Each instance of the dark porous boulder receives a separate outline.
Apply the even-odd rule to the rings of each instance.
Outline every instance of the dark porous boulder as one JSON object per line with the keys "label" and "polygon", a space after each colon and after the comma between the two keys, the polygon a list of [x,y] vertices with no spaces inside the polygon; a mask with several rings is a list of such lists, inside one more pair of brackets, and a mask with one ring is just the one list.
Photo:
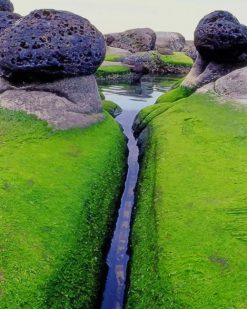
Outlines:
{"label": "dark porous boulder", "polygon": [[182,51],[185,45],[185,39],[182,34],[174,32],[166,32],[160,31],[162,32],[156,32],[156,38],[157,36],[155,47],[155,49],[159,51],[157,52],[163,53],[161,52],[164,48],[169,49],[172,51]]}
{"label": "dark porous boulder", "polygon": [[10,2],[12,1],[6,0],[0,0],[0,11],[14,12],[12,11],[14,11],[14,7],[12,3]]}
{"label": "dark porous boulder", "polygon": [[85,75],[93,74],[104,60],[106,48],[103,35],[86,19],[69,12],[43,9],[34,11],[6,30],[0,36],[0,44],[1,48],[0,57],[0,74],[5,78],[16,81],[43,79]]}
{"label": "dark porous boulder", "polygon": [[108,46],[124,49],[128,50],[133,53],[145,51],[149,51],[154,49],[156,40],[156,35],[154,31],[148,28],[137,28],[139,29],[134,29],[128,30],[124,32],[118,33],[114,33],[105,35],[105,39]]}
{"label": "dark porous boulder", "polygon": [[233,63],[239,60],[240,55],[247,51],[247,27],[241,24],[231,13],[224,11],[214,11],[203,18],[199,23],[195,31],[195,45],[198,51],[205,60],[210,61],[214,61],[222,63]]}
{"label": "dark porous boulder", "polygon": [[22,17],[18,14],[10,12],[5,11],[5,12],[0,11],[0,33],[6,29],[7,28],[11,27],[15,22],[21,18]]}

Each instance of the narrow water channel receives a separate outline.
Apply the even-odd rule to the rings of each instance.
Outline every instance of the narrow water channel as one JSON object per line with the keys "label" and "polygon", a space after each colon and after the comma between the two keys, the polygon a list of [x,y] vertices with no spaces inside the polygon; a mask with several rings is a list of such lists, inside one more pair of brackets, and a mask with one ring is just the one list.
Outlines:
{"label": "narrow water channel", "polygon": [[107,100],[112,100],[122,108],[123,112],[116,119],[122,127],[128,139],[128,147],[129,151],[128,160],[128,171],[123,194],[113,237],[111,242],[111,246],[107,258],[108,271],[101,309],[120,309],[124,308],[124,300],[126,285],[126,281],[127,267],[129,259],[128,251],[131,217],[134,204],[135,194],[135,189],[137,182],[139,167],[138,161],[139,151],[136,140],[133,135],[132,128],[133,122],[138,112],[145,107],[153,104],[159,96],[170,89],[171,82],[171,78],[151,78],[145,77],[140,84],[136,85],[119,84],[115,85],[103,84],[99,85]]}

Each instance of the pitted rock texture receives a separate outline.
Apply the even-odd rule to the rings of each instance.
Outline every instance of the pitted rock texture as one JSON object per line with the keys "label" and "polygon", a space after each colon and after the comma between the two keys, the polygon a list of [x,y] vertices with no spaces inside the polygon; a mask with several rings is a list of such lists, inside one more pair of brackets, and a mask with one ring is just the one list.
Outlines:
{"label": "pitted rock texture", "polygon": [[0,75],[8,79],[19,80],[29,80],[30,78],[34,80],[47,79],[47,77],[52,77],[56,78],[72,76],[87,75],[93,74],[104,60],[106,47],[103,35],[86,19],[70,12],[51,10],[38,10],[32,12],[0,35],[0,44],[1,48],[0,55]]}
{"label": "pitted rock texture", "polygon": [[134,29],[128,30],[124,32],[118,33],[114,33],[105,35],[106,42],[108,46],[124,49],[128,50],[133,53],[138,52],[145,51],[149,51],[154,49],[156,40],[156,35],[154,31],[148,28],[137,28],[139,29]]}
{"label": "pitted rock texture", "polygon": [[14,11],[14,7],[11,1],[7,0],[0,0],[0,11],[14,12],[12,11]]}
{"label": "pitted rock texture", "polygon": [[195,31],[195,45],[198,51],[205,60],[210,61],[215,61],[221,63],[233,63],[241,60],[241,54],[247,52],[247,27],[240,24],[238,20],[230,13],[225,11],[214,11],[203,18],[199,23]]}
{"label": "pitted rock texture", "polygon": [[17,87],[4,79],[0,79],[0,106],[7,109],[23,111],[35,115],[39,118],[46,121],[51,125],[57,128],[65,129],[79,127],[86,127],[103,119],[101,100],[99,94],[95,78],[92,74],[91,76],[72,77],[63,79],[48,83],[31,84],[21,87]]}
{"label": "pitted rock texture", "polygon": [[185,45],[185,39],[182,34],[174,32],[156,32],[156,38],[157,36],[155,47],[160,53],[162,53],[161,51],[165,48],[169,49],[173,51],[182,51]]}
{"label": "pitted rock texture", "polygon": [[22,17],[18,14],[10,12],[0,12],[0,33],[6,29],[7,28],[11,27],[15,22],[21,18]]}

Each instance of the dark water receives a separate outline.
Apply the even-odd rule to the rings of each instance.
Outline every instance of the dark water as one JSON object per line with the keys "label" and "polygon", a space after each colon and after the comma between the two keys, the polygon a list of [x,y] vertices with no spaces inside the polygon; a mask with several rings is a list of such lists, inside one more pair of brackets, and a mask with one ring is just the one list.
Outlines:
{"label": "dark water", "polygon": [[139,85],[127,85],[123,84],[113,85],[99,85],[107,100],[111,100],[117,103],[123,110],[122,114],[116,118],[124,130],[124,134],[127,136],[129,153],[128,160],[128,171],[125,183],[125,188],[122,197],[113,238],[112,238],[110,250],[107,257],[107,264],[109,268],[102,302],[101,309],[120,309],[124,308],[124,298],[126,286],[126,281],[127,265],[129,260],[128,249],[131,218],[135,195],[135,189],[137,182],[139,167],[138,161],[139,151],[137,146],[137,142],[133,136],[132,127],[133,122],[138,112],[145,107],[153,104],[159,96],[170,89],[171,82],[171,78],[145,78]]}

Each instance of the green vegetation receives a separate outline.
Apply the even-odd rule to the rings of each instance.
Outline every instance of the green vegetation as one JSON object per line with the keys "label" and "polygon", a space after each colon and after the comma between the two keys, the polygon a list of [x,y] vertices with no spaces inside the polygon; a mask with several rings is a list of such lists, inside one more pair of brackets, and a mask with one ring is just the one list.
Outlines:
{"label": "green vegetation", "polygon": [[124,57],[120,55],[116,55],[112,54],[110,55],[108,54],[107,56],[106,54],[105,61],[116,62],[121,62],[123,58]]}
{"label": "green vegetation", "polygon": [[3,110],[1,108],[0,113],[0,219],[0,308],[93,308],[98,295],[101,282],[100,275],[103,269],[105,247],[116,211],[116,200],[118,199],[125,166],[125,144],[124,137],[118,124],[107,113],[105,121],[86,129],[76,129],[65,131],[53,131],[47,127],[46,123],[26,114]]}
{"label": "green vegetation", "polygon": [[115,65],[113,66],[103,66],[99,67],[96,73],[96,76],[101,77],[103,77],[115,74],[125,74],[130,73],[130,69],[127,67],[125,66]]}
{"label": "green vegetation", "polygon": [[175,65],[188,66],[192,66],[193,64],[193,60],[188,56],[185,53],[181,52],[174,52],[174,54],[170,55],[160,55],[162,61],[168,64]]}
{"label": "green vegetation", "polygon": [[114,102],[109,100],[104,100],[103,102],[102,100],[103,108],[103,109],[107,111],[111,116],[115,117],[119,115],[122,111],[121,107]]}
{"label": "green vegetation", "polygon": [[[135,309],[153,308],[232,309],[242,309],[247,307],[246,296],[246,250],[247,232],[246,227],[247,147],[247,118],[246,111],[229,104],[218,104],[215,98],[207,95],[194,94],[188,98],[172,103],[165,103],[169,107],[149,122],[148,132],[137,197],[137,204],[131,239],[132,249],[130,284],[127,307]],[[152,113],[151,106],[148,112],[143,114],[140,119]],[[154,104],[153,113],[158,108]]]}
{"label": "green vegetation", "polygon": [[160,96],[156,101],[156,103],[163,103],[170,102],[174,102],[189,96],[194,92],[194,90],[186,87],[180,86]]}

